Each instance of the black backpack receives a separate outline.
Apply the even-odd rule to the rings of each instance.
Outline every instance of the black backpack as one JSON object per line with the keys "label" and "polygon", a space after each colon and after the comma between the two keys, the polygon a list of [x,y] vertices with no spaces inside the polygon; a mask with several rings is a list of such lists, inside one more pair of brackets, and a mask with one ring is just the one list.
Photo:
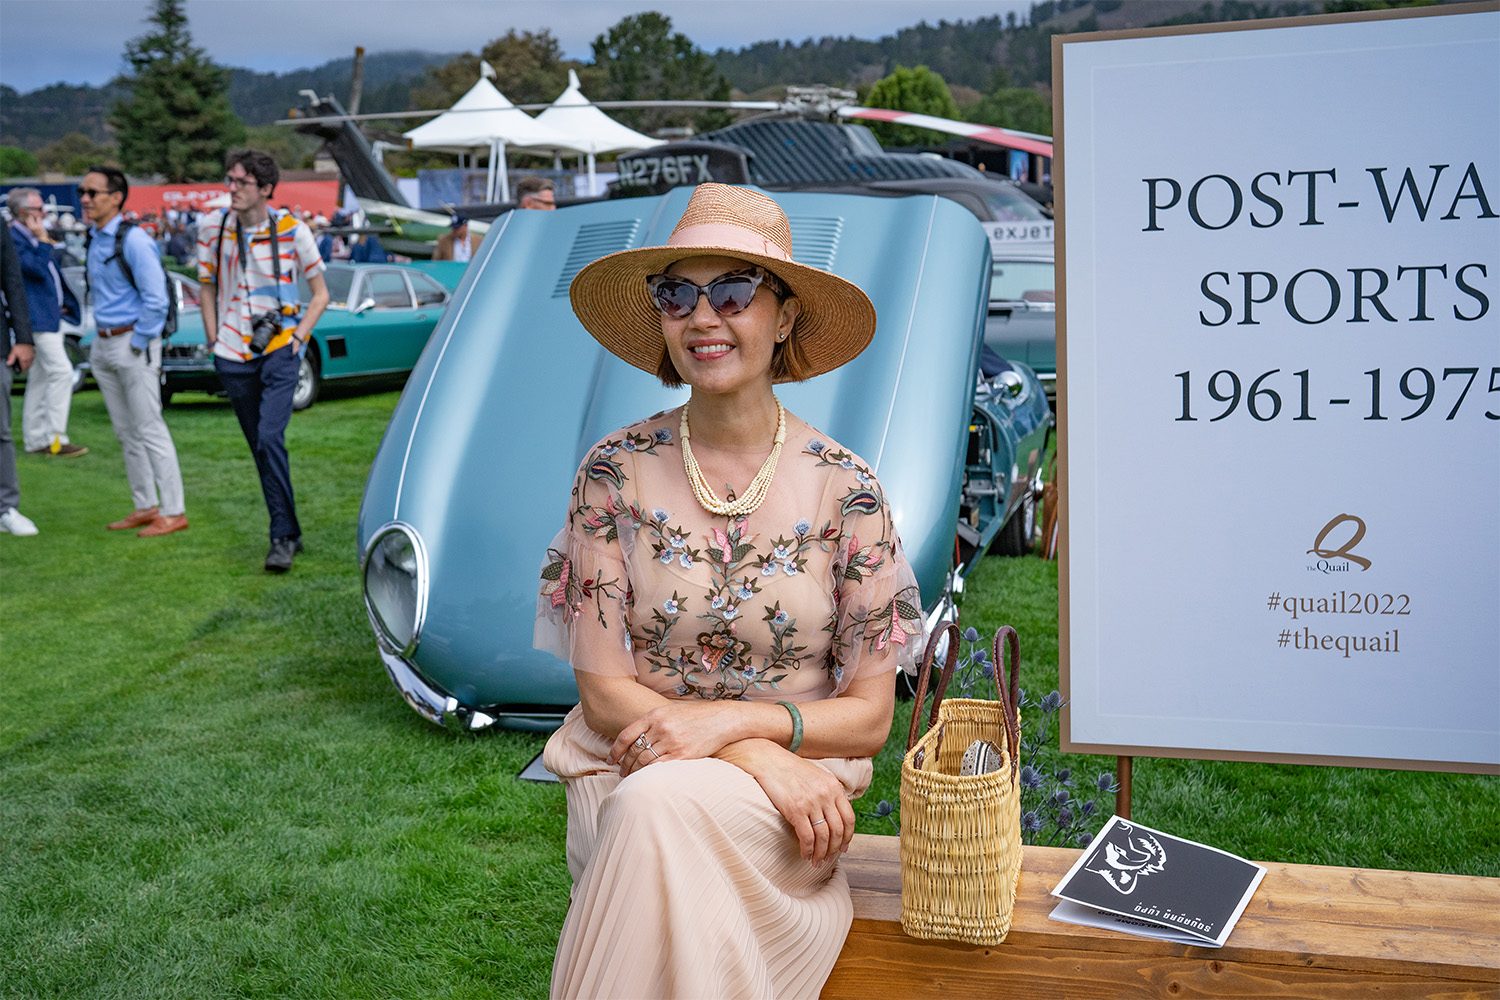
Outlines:
{"label": "black backpack", "polygon": [[[136,281],[132,269],[123,253],[128,232],[138,224],[134,221],[122,219],[116,233],[114,252],[103,261],[106,266],[111,262],[117,262],[128,282],[139,292],[139,286]],[[164,340],[171,337],[178,329],[178,310],[176,290],[173,281],[163,267],[163,276],[167,305],[167,312],[161,335]],[[93,229],[86,235],[85,262],[93,239]],[[89,287],[87,266],[85,265],[84,274],[86,290],[92,291]]]}

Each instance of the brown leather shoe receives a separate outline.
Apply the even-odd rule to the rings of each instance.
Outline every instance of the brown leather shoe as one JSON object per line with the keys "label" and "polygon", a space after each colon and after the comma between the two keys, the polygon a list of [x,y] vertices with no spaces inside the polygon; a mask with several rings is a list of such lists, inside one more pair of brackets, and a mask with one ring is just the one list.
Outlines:
{"label": "brown leather shoe", "polygon": [[185,514],[178,515],[157,517],[146,527],[137,533],[139,537],[154,537],[168,534],[187,529],[189,525],[188,520]]}
{"label": "brown leather shoe", "polygon": [[159,516],[159,508],[153,507],[148,509],[137,509],[125,518],[107,526],[108,530],[125,530],[138,528],[151,523]]}

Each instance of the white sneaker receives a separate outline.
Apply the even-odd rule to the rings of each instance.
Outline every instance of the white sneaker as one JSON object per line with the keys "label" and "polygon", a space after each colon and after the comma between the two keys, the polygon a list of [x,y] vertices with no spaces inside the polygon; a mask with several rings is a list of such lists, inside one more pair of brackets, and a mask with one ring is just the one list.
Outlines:
{"label": "white sneaker", "polygon": [[39,533],[38,528],[29,518],[19,512],[16,508],[12,507],[0,512],[0,532],[10,533],[19,536],[33,536]]}

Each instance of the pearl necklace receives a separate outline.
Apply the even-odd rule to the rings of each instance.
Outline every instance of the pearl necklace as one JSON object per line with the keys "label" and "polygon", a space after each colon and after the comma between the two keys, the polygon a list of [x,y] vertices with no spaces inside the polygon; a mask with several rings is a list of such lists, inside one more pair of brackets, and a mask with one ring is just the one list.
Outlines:
{"label": "pearl necklace", "polygon": [[706,480],[692,453],[690,439],[688,405],[684,404],[680,424],[680,434],[684,467],[697,502],[710,513],[723,516],[738,518],[747,516],[759,508],[767,497],[785,439],[786,427],[784,407],[777,398],[778,424],[773,447],[770,454],[742,496],[730,502],[721,501]]}

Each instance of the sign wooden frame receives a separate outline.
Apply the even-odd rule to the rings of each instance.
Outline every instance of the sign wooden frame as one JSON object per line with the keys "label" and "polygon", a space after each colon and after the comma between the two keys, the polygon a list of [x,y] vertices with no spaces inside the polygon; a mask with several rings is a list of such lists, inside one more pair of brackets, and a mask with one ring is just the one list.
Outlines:
{"label": "sign wooden frame", "polygon": [[[1236,22],[1098,32],[1053,36],[1052,48],[1055,154],[1053,176],[1056,209],[1058,382],[1059,594],[1060,693],[1071,703],[1071,662],[1070,599],[1072,592],[1070,557],[1074,541],[1070,532],[1069,403],[1067,361],[1067,203],[1064,71],[1068,45],[1114,40],[1259,30],[1337,23],[1435,17],[1500,11],[1500,0],[1471,3]],[[1084,743],[1073,740],[1071,709],[1065,706],[1060,719],[1060,745],[1063,752],[1119,755],[1125,765],[1132,756],[1366,767],[1458,773],[1500,774],[1500,765],[1485,762],[1424,760],[1399,757],[1344,756],[1217,749],[1212,747],[1155,746],[1144,743]],[[1123,635],[1118,642],[1132,641]]]}

